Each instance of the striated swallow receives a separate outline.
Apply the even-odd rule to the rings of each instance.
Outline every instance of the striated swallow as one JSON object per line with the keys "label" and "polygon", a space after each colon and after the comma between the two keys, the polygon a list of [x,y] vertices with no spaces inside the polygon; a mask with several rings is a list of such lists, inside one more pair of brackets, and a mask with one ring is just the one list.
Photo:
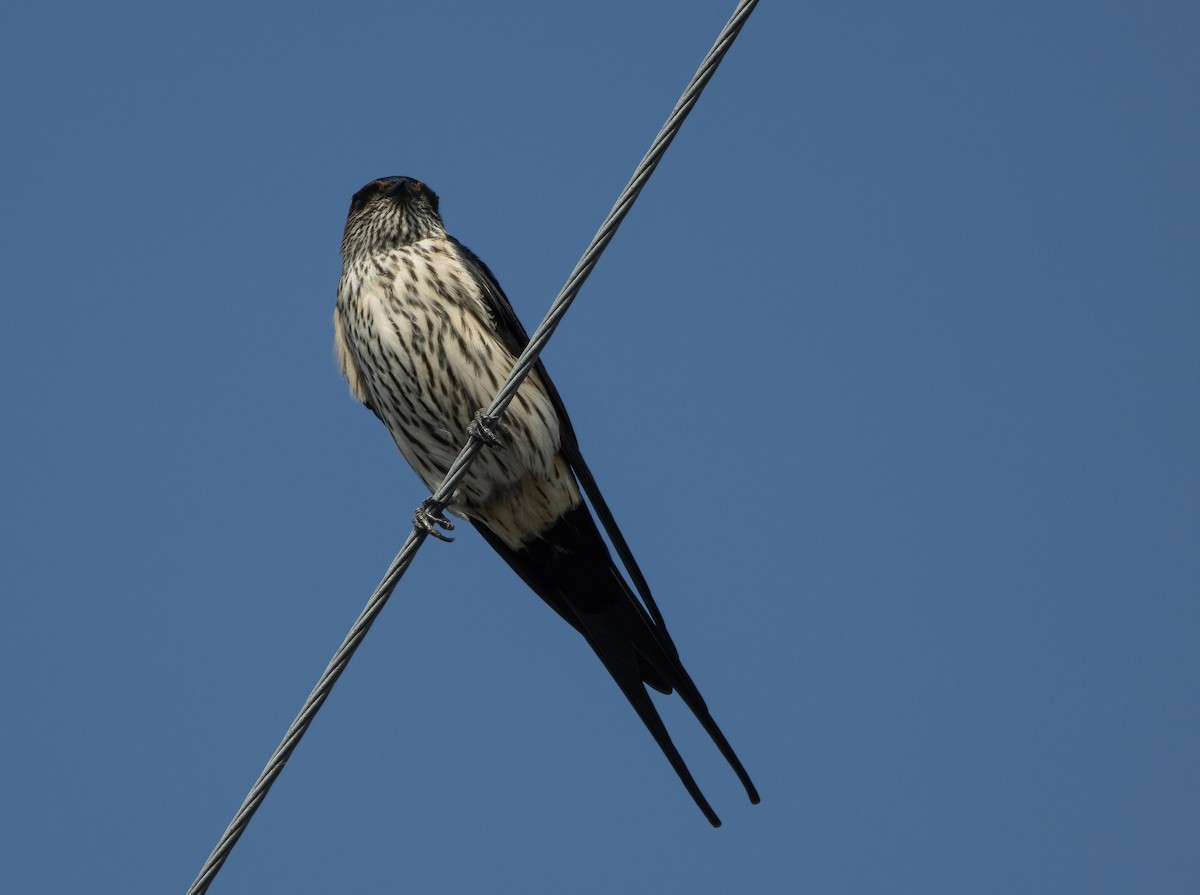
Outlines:
{"label": "striated swallow", "polygon": [[[423,182],[402,176],[373,180],[353,196],[341,246],[343,265],[334,319],[336,358],[353,394],[384,423],[402,455],[432,492],[472,433],[487,443],[452,497],[448,511],[467,519],[537,595],[584,637],[640,717],[706,818],[716,827],[720,823],[669,736],[646,688],[665,694],[678,693],[734,770],[753,803],[760,801],[757,791],[684,667],[650,591],[587,466],[561,398],[540,361],[521,386],[501,422],[482,417],[529,338],[487,265],[444,230],[437,195]],[[417,512],[417,521],[434,535],[454,524],[427,503]],[[627,574],[618,569],[601,535],[596,516],[611,540]]]}

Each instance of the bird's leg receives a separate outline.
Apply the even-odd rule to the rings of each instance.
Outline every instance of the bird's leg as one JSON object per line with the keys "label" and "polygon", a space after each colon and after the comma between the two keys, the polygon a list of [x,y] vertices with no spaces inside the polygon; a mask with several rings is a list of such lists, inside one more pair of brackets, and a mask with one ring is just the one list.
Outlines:
{"label": "bird's leg", "polygon": [[505,446],[498,433],[503,429],[500,416],[489,416],[485,414],[484,409],[480,409],[475,414],[467,429],[468,434],[475,437],[492,449],[502,450]]}
{"label": "bird's leg", "polygon": [[444,515],[445,506],[431,497],[425,499],[415,511],[413,520],[414,528],[445,542],[451,542],[455,539],[440,532],[439,527],[446,530],[454,530],[454,523]]}

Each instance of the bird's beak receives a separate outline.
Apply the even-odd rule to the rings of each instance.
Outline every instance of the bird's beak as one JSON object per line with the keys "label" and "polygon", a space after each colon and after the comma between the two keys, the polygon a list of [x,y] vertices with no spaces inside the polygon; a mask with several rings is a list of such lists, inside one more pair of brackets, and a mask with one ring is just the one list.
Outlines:
{"label": "bird's beak", "polygon": [[385,194],[387,197],[405,200],[412,198],[425,189],[424,183],[409,179],[404,179],[393,185]]}

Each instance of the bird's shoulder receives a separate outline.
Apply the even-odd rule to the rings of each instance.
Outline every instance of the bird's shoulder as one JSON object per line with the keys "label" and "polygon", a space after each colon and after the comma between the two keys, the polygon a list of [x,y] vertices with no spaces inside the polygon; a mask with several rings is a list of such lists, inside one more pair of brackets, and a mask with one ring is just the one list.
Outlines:
{"label": "bird's shoulder", "polygon": [[475,288],[479,302],[484,309],[491,325],[507,349],[514,357],[520,354],[529,342],[529,337],[498,280],[486,263],[467,247],[451,236],[447,240],[450,250]]}

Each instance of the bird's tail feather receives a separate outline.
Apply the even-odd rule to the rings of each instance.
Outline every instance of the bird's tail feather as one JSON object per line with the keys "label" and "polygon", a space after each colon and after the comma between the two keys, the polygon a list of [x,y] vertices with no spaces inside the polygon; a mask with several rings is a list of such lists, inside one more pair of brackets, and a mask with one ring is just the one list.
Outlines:
{"label": "bird's tail feather", "polygon": [[604,652],[593,644],[593,648],[640,718],[671,765],[688,793],[713,827],[721,827],[721,821],[703,794],[671,738],[641,679],[633,677],[624,669],[615,667],[606,657]]}
{"label": "bird's tail feather", "polygon": [[714,826],[721,825],[672,741],[644,685],[668,694],[676,690],[743,784],[751,803],[759,803],[759,795],[743,766],[710,713],[694,682],[683,666],[668,633],[656,625],[617,570],[586,506],[581,503],[545,532],[518,550],[510,548],[478,520],[473,524],[527,584],[586,639],[640,717],[701,811]]}

